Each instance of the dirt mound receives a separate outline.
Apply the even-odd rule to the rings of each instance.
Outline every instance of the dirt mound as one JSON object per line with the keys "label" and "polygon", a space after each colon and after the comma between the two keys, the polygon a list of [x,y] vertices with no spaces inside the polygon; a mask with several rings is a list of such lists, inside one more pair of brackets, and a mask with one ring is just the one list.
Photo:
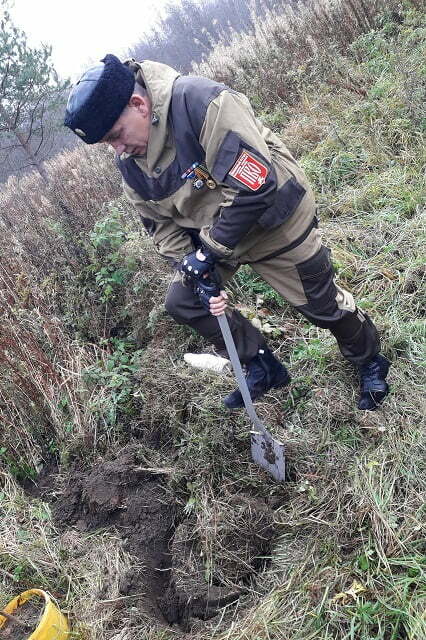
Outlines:
{"label": "dirt mound", "polygon": [[123,595],[144,594],[139,604],[153,620],[180,625],[183,630],[190,630],[192,618],[207,620],[215,616],[220,608],[238,599],[244,588],[244,583],[261,568],[264,556],[269,553],[273,532],[273,519],[271,510],[262,502],[244,496],[232,497],[225,503],[219,503],[211,512],[211,522],[198,523],[192,519],[186,519],[167,486],[166,477],[148,470],[138,462],[137,447],[128,447],[113,461],[99,463],[87,472],[74,471],[53,508],[55,520],[63,527],[73,526],[82,531],[114,526],[125,542],[125,549],[140,560],[143,568],[132,569],[121,579],[120,590]]}
{"label": "dirt mound", "polygon": [[170,579],[170,571],[171,559],[169,551],[169,544],[175,530],[177,513],[176,505],[160,476],[144,469],[138,462],[137,449],[133,447],[123,451],[115,461],[98,463],[88,473],[75,471],[69,479],[64,493],[54,506],[54,519],[63,526],[75,525],[79,530],[84,531],[107,527],[115,526],[125,542],[126,549],[141,560],[144,567],[143,571],[132,572],[124,577],[120,588],[123,595],[146,592],[150,605],[147,610],[155,617],[161,619],[162,615],[157,605],[157,598],[164,595]]}

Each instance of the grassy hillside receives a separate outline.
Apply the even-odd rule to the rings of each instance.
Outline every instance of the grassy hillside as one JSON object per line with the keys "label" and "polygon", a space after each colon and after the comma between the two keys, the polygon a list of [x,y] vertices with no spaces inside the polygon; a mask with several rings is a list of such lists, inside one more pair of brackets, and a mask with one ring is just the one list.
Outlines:
{"label": "grassy hillside", "polygon": [[[182,636],[216,640],[422,640],[426,633],[426,599],[424,374],[425,356],[425,163],[426,33],[421,2],[398,4],[377,16],[365,12],[364,27],[345,32],[341,20],[368,5],[362,1],[347,3],[344,14],[302,14],[293,32],[308,19],[311,48],[304,56],[274,38],[285,30],[280,18],[274,32],[253,35],[251,45],[220,50],[201,71],[222,78],[248,94],[262,119],[282,136],[307,172],[316,191],[325,244],[332,248],[338,280],[377,321],[385,353],[393,362],[390,377],[392,393],[378,412],[359,412],[355,407],[357,379],[327,332],[311,326],[244,266],[231,285],[234,303],[260,322],[276,354],[289,365],[294,379],[288,391],[273,391],[257,404],[260,416],[287,448],[289,479],[278,486],[249,460],[249,422],[243,413],[228,414],[219,399],[235,386],[232,374],[222,377],[189,369],[182,359],[185,352],[209,349],[191,330],[174,325],[161,304],[171,277],[155,254],[136,217],[121,196],[119,180],[108,152],[80,148],[55,158],[48,167],[52,181],[49,191],[33,177],[9,182],[0,199],[1,250],[0,413],[0,606],[18,591],[33,586],[47,587],[70,616],[75,638],[83,640],[167,640]],[[315,19],[325,25],[313,35]]]}

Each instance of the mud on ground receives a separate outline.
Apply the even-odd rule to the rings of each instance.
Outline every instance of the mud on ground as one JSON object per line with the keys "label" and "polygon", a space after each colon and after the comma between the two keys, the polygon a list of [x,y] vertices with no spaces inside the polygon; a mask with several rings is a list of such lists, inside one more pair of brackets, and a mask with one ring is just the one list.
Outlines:
{"label": "mud on ground", "polygon": [[[55,521],[63,528],[74,527],[83,532],[101,528],[114,527],[125,543],[125,549],[138,558],[143,568],[132,569],[121,579],[120,590],[123,595],[146,594],[131,605],[140,607],[153,622],[171,625],[178,624],[183,631],[190,631],[193,619],[208,620],[217,615],[220,608],[235,602],[246,589],[247,584],[263,566],[265,556],[269,555],[274,532],[272,511],[263,501],[242,495],[233,497],[228,509],[212,514],[214,526],[204,523],[204,529],[197,526],[196,518],[187,518],[168,487],[166,476],[147,470],[138,461],[138,446],[132,445],[122,451],[115,460],[98,463],[87,471],[73,471],[63,484],[63,489],[53,507]],[[102,596],[107,595],[107,584]]]}

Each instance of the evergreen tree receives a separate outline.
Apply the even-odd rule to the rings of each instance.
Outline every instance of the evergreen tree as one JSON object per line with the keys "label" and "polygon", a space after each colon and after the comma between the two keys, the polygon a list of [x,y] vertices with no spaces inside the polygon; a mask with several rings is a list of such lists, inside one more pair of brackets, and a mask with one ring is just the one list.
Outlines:
{"label": "evergreen tree", "polygon": [[51,47],[44,44],[37,48],[28,47],[26,34],[14,25],[7,7],[7,0],[1,0],[0,11],[0,150],[5,160],[12,155],[25,159],[20,166],[14,169],[35,168],[47,182],[47,174],[43,166],[47,143],[51,144],[55,128],[59,128],[60,123],[57,115],[61,106],[65,101],[65,91],[69,86],[69,81],[60,81],[51,61]]}

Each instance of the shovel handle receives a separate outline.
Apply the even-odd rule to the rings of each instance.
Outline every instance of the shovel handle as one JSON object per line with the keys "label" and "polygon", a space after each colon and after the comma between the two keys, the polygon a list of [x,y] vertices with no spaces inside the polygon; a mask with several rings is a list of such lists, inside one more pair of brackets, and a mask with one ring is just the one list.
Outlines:
{"label": "shovel handle", "polygon": [[223,313],[217,317],[238,384],[248,414],[257,432],[251,432],[251,452],[253,460],[274,477],[277,482],[285,482],[285,458],[284,445],[273,438],[264,426],[258,417],[254,408],[234,342],[226,315]]}
{"label": "shovel handle", "polygon": [[[226,314],[223,313],[215,317],[217,317],[227,350],[233,369],[243,400],[247,412],[256,429],[265,435],[269,436],[268,432],[258,417],[254,407],[236,348],[234,340],[231,332]],[[220,280],[218,275],[215,271],[211,276],[204,278],[202,282],[203,292],[210,297],[214,297],[220,295]]]}
{"label": "shovel handle", "polygon": [[229,325],[225,312],[217,317],[219,324],[235,375],[247,412],[255,427],[264,434],[269,435],[269,434],[258,417],[253,404],[247,384],[245,375],[244,375]]}

